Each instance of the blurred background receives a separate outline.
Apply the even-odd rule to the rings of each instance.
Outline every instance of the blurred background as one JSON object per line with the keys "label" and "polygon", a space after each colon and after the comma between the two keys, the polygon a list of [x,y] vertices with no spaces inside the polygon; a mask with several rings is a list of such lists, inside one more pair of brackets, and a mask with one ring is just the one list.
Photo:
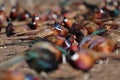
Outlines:
{"label": "blurred background", "polygon": [[6,8],[7,13],[9,13],[11,9],[12,6],[16,6],[16,5],[20,7],[21,8],[29,10],[31,12],[35,12],[46,11],[48,9],[50,9],[48,8],[54,4],[59,4],[61,2],[67,1],[68,4],[76,1],[82,1],[80,0],[0,0],[0,5],[3,5],[4,4]]}

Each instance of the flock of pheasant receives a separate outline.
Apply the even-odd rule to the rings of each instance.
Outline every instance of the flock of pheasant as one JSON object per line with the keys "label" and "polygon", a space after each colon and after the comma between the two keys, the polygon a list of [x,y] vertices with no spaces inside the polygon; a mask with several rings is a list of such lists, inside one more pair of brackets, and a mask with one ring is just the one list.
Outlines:
{"label": "flock of pheasant", "polygon": [[[74,68],[80,70],[84,72],[88,72],[96,63],[98,61],[104,60],[108,59],[106,58],[119,60],[120,58],[120,57],[119,53],[115,53],[120,47],[120,25],[119,20],[120,6],[120,2],[115,1],[111,0],[107,0],[101,1],[99,5],[93,4],[86,0],[83,2],[75,2],[71,4],[67,4],[67,0],[66,0],[57,5],[52,5],[46,12],[40,13],[31,13],[26,9],[22,9],[22,11],[18,5],[12,6],[11,11],[8,16],[6,16],[5,9],[5,5],[1,5],[0,8],[0,30],[6,29],[4,34],[8,37],[5,39],[14,40],[18,40],[18,42],[8,43],[1,44],[0,47],[2,47],[12,45],[22,45],[29,46],[29,49],[18,55],[10,59],[1,62],[0,65],[0,69],[4,69],[6,67],[13,65],[22,61],[26,61],[30,68],[35,70],[38,74],[39,73],[43,71],[47,73],[48,72],[54,71],[58,69],[59,65],[63,63],[68,63]],[[40,79],[32,75],[24,75],[14,71],[5,70],[1,70],[0,73],[0,80],[38,80]],[[5,76],[8,75],[7,77]]]}

